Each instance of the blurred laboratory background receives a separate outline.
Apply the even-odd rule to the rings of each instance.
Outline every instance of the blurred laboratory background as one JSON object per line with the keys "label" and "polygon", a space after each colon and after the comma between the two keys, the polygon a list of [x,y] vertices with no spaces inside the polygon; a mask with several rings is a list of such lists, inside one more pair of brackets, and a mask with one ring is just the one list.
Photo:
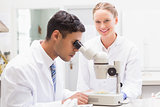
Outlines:
{"label": "blurred laboratory background", "polygon": [[[15,57],[19,53],[25,52],[30,45],[33,40],[38,39],[44,39],[46,35],[47,23],[53,14],[59,10],[65,10],[78,16],[86,28],[86,32],[83,34],[82,43],[98,35],[94,26],[92,12],[93,7],[100,1],[106,1],[110,3],[115,5],[118,11],[119,22],[116,29],[118,33],[122,36],[124,36],[132,41],[136,44],[140,51],[143,68],[142,72],[143,74],[143,85],[142,94],[141,98],[146,98],[151,97],[151,94],[160,91],[160,48],[159,50],[160,42],[160,5],[159,7],[160,1],[158,0],[0,0],[0,72],[2,72],[8,61]],[[79,53],[77,53],[70,62],[66,62],[60,61],[63,65],[61,69],[64,70],[64,77],[65,81],[64,83],[65,87],[71,90],[76,90],[77,79],[78,71],[78,58]]]}

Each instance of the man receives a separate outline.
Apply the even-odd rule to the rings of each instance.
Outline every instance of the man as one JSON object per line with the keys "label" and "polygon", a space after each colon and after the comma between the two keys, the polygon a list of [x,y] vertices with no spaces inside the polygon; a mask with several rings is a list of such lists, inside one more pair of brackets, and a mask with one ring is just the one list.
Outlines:
{"label": "man", "polygon": [[[18,55],[12,60],[9,63],[2,74],[2,83],[1,88],[2,92],[1,101],[2,99],[1,106],[4,107],[49,107],[49,106],[53,107],[57,107],[58,103],[60,105],[64,103],[67,99],[71,99],[76,98],[78,99],[78,104],[86,104],[88,101],[88,96],[84,94],[79,92],[74,95],[63,89],[60,72],[56,72],[55,67],[55,60],[58,56],[65,61],[69,61],[75,54],[78,50],[72,44],[77,40],[81,40],[82,34],[85,30],[84,26],[76,16],[68,13],[64,11],[59,11],[52,17],[48,23],[46,40],[42,41],[34,41],[31,46],[31,47],[26,53]],[[54,72],[51,78],[51,71]],[[65,95],[71,95],[69,98]],[[50,66],[52,65],[54,69]]]}

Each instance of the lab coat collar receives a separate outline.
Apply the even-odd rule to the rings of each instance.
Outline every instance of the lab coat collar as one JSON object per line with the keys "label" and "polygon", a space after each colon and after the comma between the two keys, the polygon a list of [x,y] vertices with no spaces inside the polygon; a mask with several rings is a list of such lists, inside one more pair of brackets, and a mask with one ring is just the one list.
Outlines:
{"label": "lab coat collar", "polygon": [[47,65],[45,66],[49,68],[54,62],[55,61],[51,59],[42,47],[40,43],[42,41],[40,40],[35,40],[35,42],[34,40],[31,46],[31,47],[36,55],[35,56],[37,62],[42,64]]}
{"label": "lab coat collar", "polygon": [[117,36],[115,40],[111,45],[111,46],[108,47],[108,49],[105,48],[101,40],[101,38],[99,38],[100,44],[102,48],[102,50],[106,51],[109,50],[114,47],[118,45],[119,43],[120,45],[121,38],[117,33]]}

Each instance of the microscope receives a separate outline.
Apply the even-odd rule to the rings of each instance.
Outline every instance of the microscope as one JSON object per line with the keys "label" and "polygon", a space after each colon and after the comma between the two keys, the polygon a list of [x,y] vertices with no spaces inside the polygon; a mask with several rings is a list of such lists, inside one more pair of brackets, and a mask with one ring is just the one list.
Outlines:
{"label": "microscope", "polygon": [[94,68],[95,74],[97,79],[103,79],[107,78],[107,76],[111,77],[115,77],[117,81],[116,88],[116,93],[88,93],[89,99],[89,104],[98,105],[110,105],[108,106],[115,105],[122,105],[123,99],[123,95],[120,91],[120,74],[119,76],[120,70],[120,62],[118,61],[114,61],[114,65],[109,65],[107,58],[107,57],[106,53],[102,52],[95,52],[94,50],[90,49],[86,49],[80,41],[76,40],[73,44],[75,48],[79,49],[80,52],[89,60],[93,60],[94,62]]}

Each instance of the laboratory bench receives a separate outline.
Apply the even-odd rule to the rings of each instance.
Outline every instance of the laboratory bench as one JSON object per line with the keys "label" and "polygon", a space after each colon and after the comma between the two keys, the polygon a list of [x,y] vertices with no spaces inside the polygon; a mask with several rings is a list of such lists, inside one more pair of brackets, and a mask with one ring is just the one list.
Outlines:
{"label": "laboratory bench", "polygon": [[127,104],[124,104],[120,106],[92,106],[95,107],[160,107],[160,99],[148,98],[150,99],[138,99],[134,100],[131,102]]}

